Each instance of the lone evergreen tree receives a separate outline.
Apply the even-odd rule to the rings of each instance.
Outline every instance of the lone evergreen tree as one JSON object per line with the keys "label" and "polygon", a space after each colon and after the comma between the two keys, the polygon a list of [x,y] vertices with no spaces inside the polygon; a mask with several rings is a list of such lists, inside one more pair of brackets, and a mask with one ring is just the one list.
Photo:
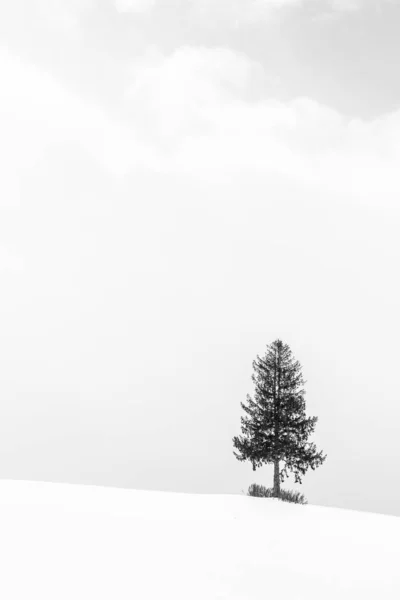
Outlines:
{"label": "lone evergreen tree", "polygon": [[[250,460],[254,470],[264,464],[272,463],[274,467],[274,478],[273,493],[274,497],[280,497],[280,483],[289,476],[288,471],[294,473],[296,483],[302,483],[302,478],[310,466],[313,471],[327,459],[321,452],[317,452],[315,444],[308,442],[309,436],[314,432],[318,417],[306,417],[304,383],[300,363],[294,359],[290,347],[278,339],[268,346],[266,354],[263,358],[257,357],[253,364],[252,380],[255,385],[254,400],[247,394],[247,403],[240,403],[246,415],[241,417],[241,429],[243,436],[233,437],[234,454],[239,461]],[[281,461],[285,465],[280,469]]]}

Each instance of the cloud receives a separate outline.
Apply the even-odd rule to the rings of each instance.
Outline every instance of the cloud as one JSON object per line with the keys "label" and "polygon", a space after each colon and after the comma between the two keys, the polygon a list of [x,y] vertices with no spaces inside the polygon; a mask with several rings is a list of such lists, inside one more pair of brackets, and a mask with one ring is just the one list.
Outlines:
{"label": "cloud", "polygon": [[13,29],[27,29],[30,36],[46,30],[68,33],[74,32],[80,28],[82,18],[96,7],[98,0],[14,0],[10,2],[1,3],[0,10],[0,16],[2,21],[6,23]]}
{"label": "cloud", "polygon": [[48,75],[3,51],[0,55],[3,93],[0,100],[0,157],[3,167],[1,206],[18,203],[19,186],[26,172],[32,172],[45,155],[54,152],[67,160],[72,148],[80,149],[110,173],[119,176],[144,167],[153,171],[197,175],[211,179],[242,174],[244,178],[272,172],[315,185],[320,189],[353,194],[376,203],[384,196],[393,197],[400,192],[397,170],[400,159],[400,110],[370,122],[346,118],[338,112],[305,97],[283,102],[272,99],[265,93],[263,67],[242,54],[223,48],[183,47],[165,56],[154,48],[132,65],[131,82],[125,96],[118,123],[96,106],[69,92]]}
{"label": "cloud", "polygon": [[[192,19],[209,19],[210,26],[215,27],[216,23],[227,22],[234,24],[246,22],[254,22],[260,19],[267,18],[279,9],[300,8],[309,5],[320,6],[322,10],[330,9],[339,12],[343,12],[358,10],[374,1],[372,0],[175,0],[173,7],[177,14],[184,14]],[[115,6],[119,12],[143,12],[164,8],[162,0],[115,0]],[[392,0],[382,0],[382,2],[389,2]]]}
{"label": "cloud", "polygon": [[366,6],[366,1],[356,0],[330,0],[330,6],[333,10],[338,11],[352,11],[361,9],[363,5]]}
{"label": "cloud", "polygon": [[0,273],[9,272],[22,272],[24,268],[24,262],[23,258],[12,253],[11,253],[9,249],[3,246],[0,246]]}
{"label": "cloud", "polygon": [[30,0],[31,9],[33,8],[39,17],[46,21],[49,26],[59,27],[67,29],[77,26],[81,18],[95,7],[97,0],[33,0],[33,2]]}
{"label": "cloud", "polygon": [[175,17],[197,26],[212,28],[223,26],[235,27],[246,22],[256,22],[262,19],[267,19],[277,10],[302,4],[304,0],[176,0],[172,5],[165,5],[161,0],[115,0],[115,6],[119,12],[132,13],[159,12],[166,16]]}
{"label": "cloud", "polygon": [[156,0],[115,0],[115,5],[118,12],[125,13],[143,13],[149,11],[154,8],[156,4]]}
{"label": "cloud", "polygon": [[84,101],[78,96],[68,91],[56,80],[36,67],[25,63],[4,49],[0,53],[0,68],[2,93],[0,97],[0,158],[3,170],[7,175],[6,181],[2,181],[3,192],[7,188],[7,193],[3,195],[1,202],[14,203],[10,198],[18,196],[18,183],[25,172],[33,169],[46,153],[56,148],[60,150],[74,146],[81,148],[106,168],[115,173],[136,161],[139,165],[146,161],[146,149],[142,145],[139,149],[134,141],[127,136],[123,128],[108,118],[100,108]]}
{"label": "cloud", "polygon": [[130,110],[132,125],[142,138],[149,140],[160,151],[162,168],[183,172],[216,174],[229,172],[250,171],[266,172],[270,170],[326,187],[355,194],[375,195],[400,191],[396,166],[400,159],[400,112],[386,115],[371,122],[346,118],[338,112],[305,97],[284,103],[264,97],[262,91],[262,67],[242,55],[226,49],[216,49],[183,47],[165,57],[156,53],[145,58],[133,68],[133,81],[125,100]]}

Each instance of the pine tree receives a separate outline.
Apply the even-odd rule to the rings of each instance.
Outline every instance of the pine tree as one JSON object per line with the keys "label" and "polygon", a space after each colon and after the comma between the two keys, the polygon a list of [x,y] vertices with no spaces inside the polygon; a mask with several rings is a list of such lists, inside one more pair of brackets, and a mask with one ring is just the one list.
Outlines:
{"label": "pine tree", "polygon": [[[290,348],[279,339],[267,346],[267,352],[263,358],[257,357],[253,364],[252,380],[255,386],[254,399],[247,395],[247,402],[240,405],[247,415],[241,417],[241,429],[243,436],[233,437],[234,454],[239,461],[249,460],[252,464],[253,470],[267,463],[274,465],[274,497],[280,497],[280,484],[290,472],[294,473],[296,483],[302,483],[302,479],[309,467],[313,470],[322,465],[326,458],[321,452],[317,452],[315,444],[308,442],[309,436],[314,432],[318,417],[306,417],[304,382],[300,363],[294,359]],[[281,461],[284,466],[280,469]]]}

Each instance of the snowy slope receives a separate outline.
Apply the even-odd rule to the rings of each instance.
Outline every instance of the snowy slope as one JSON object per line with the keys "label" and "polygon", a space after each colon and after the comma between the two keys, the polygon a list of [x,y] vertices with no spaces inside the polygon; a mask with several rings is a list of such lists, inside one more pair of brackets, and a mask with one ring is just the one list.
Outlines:
{"label": "snowy slope", "polygon": [[264,600],[269,598],[299,600],[400,599],[400,518],[310,506],[288,505],[277,501],[236,496],[206,496],[134,491],[80,486],[0,481],[0,598],[6,600],[111,600],[140,599],[206,600],[223,599]]}

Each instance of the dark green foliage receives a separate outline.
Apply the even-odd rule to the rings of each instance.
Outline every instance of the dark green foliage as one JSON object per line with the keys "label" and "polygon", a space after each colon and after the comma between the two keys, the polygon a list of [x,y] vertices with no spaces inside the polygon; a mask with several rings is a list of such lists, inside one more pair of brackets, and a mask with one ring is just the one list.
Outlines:
{"label": "dark green foliage", "polygon": [[254,398],[247,394],[246,403],[240,403],[245,413],[241,420],[242,436],[233,438],[234,454],[239,461],[250,460],[254,470],[264,464],[275,464],[274,495],[279,498],[280,484],[291,471],[294,475],[296,483],[300,483],[308,468],[315,469],[323,463],[326,457],[322,452],[317,452],[315,444],[308,442],[309,436],[314,432],[318,417],[307,417],[305,411],[305,398],[304,383],[300,363],[293,358],[290,347],[277,339],[267,347],[267,352],[263,358],[257,357],[253,364],[254,371],[252,378],[255,387]]}
{"label": "dark green foliage", "polygon": [[[287,502],[305,505],[308,503],[304,495],[297,491],[285,490],[281,489],[279,499]],[[273,498],[275,497],[273,488],[265,488],[263,485],[253,484],[249,487],[247,495],[254,497]]]}
{"label": "dark green foliage", "polygon": [[251,484],[248,490],[247,495],[253,497],[262,497],[269,498],[273,497],[273,488],[267,488],[264,486],[257,484]]}

